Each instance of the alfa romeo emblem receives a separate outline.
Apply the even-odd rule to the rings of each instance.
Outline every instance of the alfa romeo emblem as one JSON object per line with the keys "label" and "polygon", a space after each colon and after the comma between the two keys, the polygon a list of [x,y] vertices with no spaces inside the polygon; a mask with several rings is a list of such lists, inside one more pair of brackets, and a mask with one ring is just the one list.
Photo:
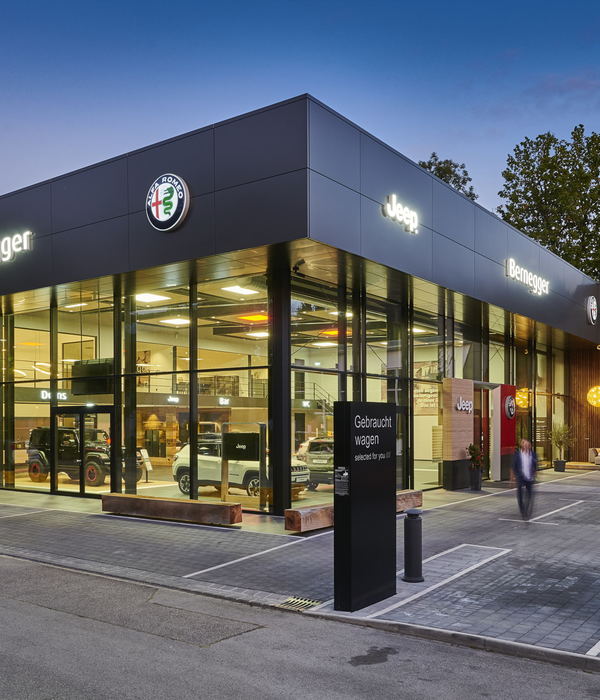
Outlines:
{"label": "alfa romeo emblem", "polygon": [[515,396],[510,395],[505,398],[505,413],[506,417],[510,419],[514,418],[516,411],[516,407]]}
{"label": "alfa romeo emblem", "polygon": [[187,185],[183,179],[176,175],[168,173],[160,176],[154,181],[148,191],[146,202],[146,212],[148,220],[153,227],[161,231],[168,231],[173,229],[181,223],[188,213],[190,197]]}
{"label": "alfa romeo emblem", "polygon": [[597,300],[595,296],[589,296],[587,299],[586,306],[588,322],[592,325],[596,325],[597,320],[598,316],[598,309]]}

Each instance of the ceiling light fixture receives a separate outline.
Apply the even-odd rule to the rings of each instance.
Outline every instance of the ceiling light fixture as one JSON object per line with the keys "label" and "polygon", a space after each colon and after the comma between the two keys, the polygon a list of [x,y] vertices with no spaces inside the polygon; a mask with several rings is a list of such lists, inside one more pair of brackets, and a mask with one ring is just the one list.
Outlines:
{"label": "ceiling light fixture", "polygon": [[140,293],[135,296],[136,301],[145,303],[149,303],[161,301],[165,301],[171,298],[166,296],[150,293]]}
{"label": "ceiling light fixture", "polygon": [[258,291],[242,287],[237,285],[221,288],[221,290],[234,294],[245,296],[251,295],[260,293]]}
{"label": "ceiling light fixture", "polygon": [[322,342],[318,342],[312,343],[313,347],[324,348],[334,347],[338,344],[337,343],[324,341]]}
{"label": "ceiling light fixture", "polygon": [[48,375],[52,374],[50,372],[43,369],[42,369],[34,364],[32,367],[35,370],[44,374]]}
{"label": "ceiling light fixture", "polygon": [[258,338],[267,338],[270,334],[266,331],[255,331],[253,332],[249,332],[245,334],[249,336],[249,337]]}
{"label": "ceiling light fixture", "polygon": [[166,324],[174,326],[181,326],[190,324],[190,320],[182,318],[172,318],[170,319],[161,319],[160,322]]}
{"label": "ceiling light fixture", "polygon": [[89,304],[85,303],[75,303],[73,304],[65,305],[64,308],[67,309],[75,308],[80,307],[86,306]]}

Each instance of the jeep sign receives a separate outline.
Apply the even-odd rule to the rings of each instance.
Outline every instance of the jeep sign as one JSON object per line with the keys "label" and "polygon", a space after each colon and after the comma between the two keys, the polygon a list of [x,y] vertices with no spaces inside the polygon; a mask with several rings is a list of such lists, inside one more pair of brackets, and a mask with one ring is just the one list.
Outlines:
{"label": "jeep sign", "polygon": [[241,433],[231,432],[229,433],[224,433],[222,437],[223,441],[223,459],[232,460],[255,461],[259,461],[260,457],[259,444],[259,432],[247,433]]}

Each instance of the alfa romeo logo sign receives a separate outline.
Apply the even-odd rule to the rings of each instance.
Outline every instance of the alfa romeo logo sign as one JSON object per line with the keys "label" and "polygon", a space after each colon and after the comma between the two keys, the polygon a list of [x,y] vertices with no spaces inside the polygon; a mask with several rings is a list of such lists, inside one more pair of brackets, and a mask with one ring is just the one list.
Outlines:
{"label": "alfa romeo logo sign", "polygon": [[188,213],[190,197],[187,185],[183,179],[176,175],[168,173],[162,175],[155,180],[150,187],[146,199],[146,212],[148,220],[153,227],[161,231],[168,231],[173,229],[181,223]]}
{"label": "alfa romeo logo sign", "polygon": [[505,402],[504,409],[505,407],[505,413],[506,417],[510,419],[514,418],[516,411],[516,406],[515,397],[511,395],[506,397]]}
{"label": "alfa romeo logo sign", "polygon": [[592,325],[596,325],[597,320],[598,316],[598,309],[597,300],[595,296],[588,296],[586,303],[586,309],[588,322]]}

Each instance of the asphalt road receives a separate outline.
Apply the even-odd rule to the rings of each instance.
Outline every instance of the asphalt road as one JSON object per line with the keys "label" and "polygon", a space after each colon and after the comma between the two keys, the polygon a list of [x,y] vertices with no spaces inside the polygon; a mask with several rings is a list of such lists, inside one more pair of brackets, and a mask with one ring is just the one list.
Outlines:
{"label": "asphalt road", "polygon": [[402,698],[516,698],[600,698],[600,676],[557,666],[412,638],[393,633],[316,619],[295,614],[76,572],[17,559],[0,557],[0,698],[21,699],[80,698],[211,698]]}

